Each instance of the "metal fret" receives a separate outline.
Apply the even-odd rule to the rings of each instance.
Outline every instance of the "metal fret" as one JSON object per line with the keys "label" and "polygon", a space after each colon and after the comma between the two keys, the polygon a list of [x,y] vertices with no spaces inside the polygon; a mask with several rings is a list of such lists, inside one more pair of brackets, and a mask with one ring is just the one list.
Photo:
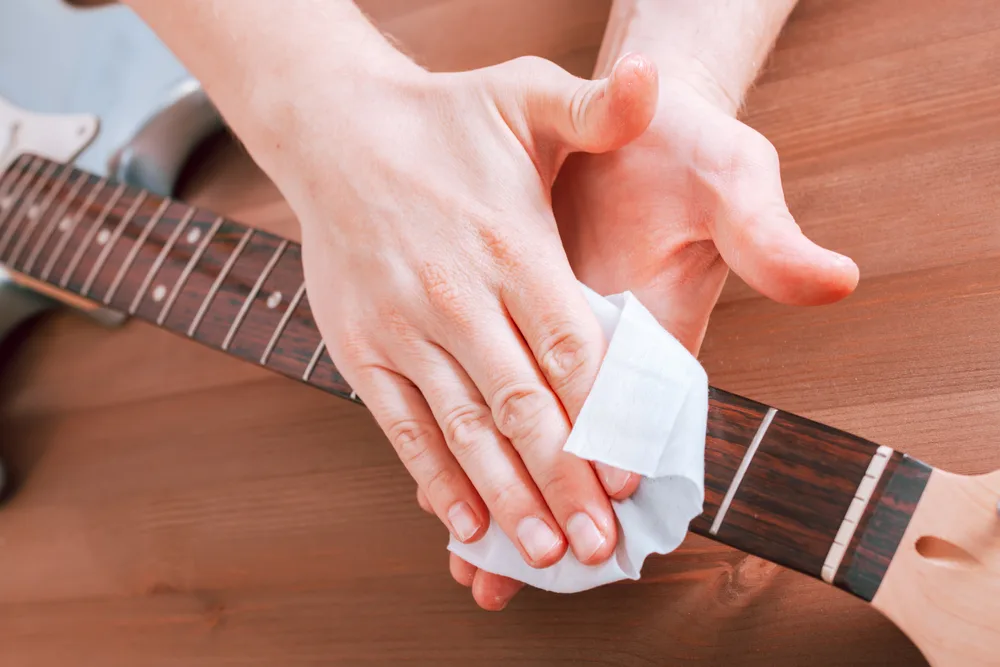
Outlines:
{"label": "metal fret", "polygon": [[104,245],[96,261],[81,290],[81,294],[86,297],[95,280],[115,245],[126,227],[147,197],[146,191],[141,191],[119,222],[109,239]]}
{"label": "metal fret", "polygon": [[76,172],[77,176],[69,193],[60,204],[50,222],[43,231],[29,256],[24,268],[24,273],[29,274],[41,252],[53,233],[59,226],[63,217],[73,202],[88,179],[87,175],[82,172]]}
{"label": "metal fret", "polygon": [[261,357],[260,362],[261,365],[266,365],[268,358],[273,351],[276,345],[299,303],[305,293],[306,286],[304,281],[296,292],[287,309],[280,320]]}
{"label": "metal fret", "polygon": [[64,250],[77,226],[90,206],[95,202],[97,197],[104,188],[107,183],[107,179],[101,178],[78,210],[76,215],[72,217],[69,228],[64,231],[62,237],[57,244],[55,251],[49,259],[45,266],[41,275],[42,280],[47,280],[58,259]]}
{"label": "metal fret", "polygon": [[149,286],[159,271],[165,261],[167,256],[181,234],[195,214],[197,209],[190,206],[188,210],[176,226],[151,266],[144,279],[129,308],[129,314],[134,314],[138,308]]}
{"label": "metal fret", "polygon": [[264,268],[241,307],[228,332],[222,344],[222,350],[227,350],[242,323],[242,322],[267,278],[282,255],[288,244],[288,240],[282,240],[274,253]]}
{"label": "metal fret", "polygon": [[313,354],[302,376],[303,381],[308,382],[325,348],[325,342],[321,340]]}
{"label": "metal fret", "polygon": [[29,225],[26,231],[22,234],[14,248],[8,262],[9,266],[14,266],[23,249],[39,224],[54,202],[58,194],[65,186],[74,172],[72,168],[67,167],[51,189],[49,195],[40,206],[38,214],[29,220]]}
{"label": "metal fret", "polygon": [[88,230],[63,274],[62,278],[59,283],[60,287],[65,288],[83,257],[98,230],[104,223],[106,219],[125,191],[126,187],[124,184],[120,184],[114,191],[111,197],[100,214]]}
{"label": "metal fret", "polygon": [[823,564],[821,572],[821,579],[827,583],[833,583],[854,534],[893,452],[891,448],[884,446],[879,446],[868,467],[849,506]]}
{"label": "metal fret", "polygon": [[44,165],[44,162],[32,156],[22,173],[18,177],[13,184],[11,191],[0,199],[0,225],[5,224],[11,213],[16,209],[20,207],[16,205],[20,199],[24,191],[29,185],[38,171],[35,167],[36,161]]}
{"label": "metal fret", "polygon": [[42,189],[60,167],[58,163],[52,162],[47,165],[19,205],[12,209],[12,214],[5,219],[5,224],[9,224],[0,238],[0,258],[4,254],[15,232],[20,225],[21,219],[27,216],[31,220],[31,211],[36,208],[34,201]]}
{"label": "metal fret", "polygon": [[221,216],[216,218],[208,233],[202,240],[200,244],[179,277],[156,320],[157,325],[162,326],[167,317],[183,286],[222,224],[224,219]]}
{"label": "metal fret", "polygon": [[769,408],[762,420],[740,464],[717,512],[709,531],[711,535],[716,535],[724,522],[725,516],[759,446],[777,411],[775,408]]}
{"label": "metal fret", "polygon": [[210,304],[218,290],[240,255],[247,244],[253,232],[251,228],[247,228],[243,236],[223,267],[217,277],[199,308],[195,317],[187,332],[188,337],[193,337]]}
{"label": "metal fret", "polygon": [[119,269],[103,300],[104,304],[109,304],[122,283],[127,272],[136,256],[170,204],[171,201],[164,199],[154,213],[147,221]]}
{"label": "metal fret", "polygon": [[[11,168],[6,171],[0,179],[0,214],[13,202],[13,199],[8,200],[6,197],[11,188],[24,174],[27,169],[27,165],[22,169],[16,170]],[[28,162],[29,164],[33,158],[29,158]]]}

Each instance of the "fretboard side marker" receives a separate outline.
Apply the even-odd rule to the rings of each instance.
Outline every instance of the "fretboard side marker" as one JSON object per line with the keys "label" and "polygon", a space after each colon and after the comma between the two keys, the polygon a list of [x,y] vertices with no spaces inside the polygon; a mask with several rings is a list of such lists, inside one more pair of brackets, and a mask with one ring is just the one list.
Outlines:
{"label": "fretboard side marker", "polygon": [[146,222],[141,232],[134,242],[104,297],[103,302],[109,304],[122,283],[136,256],[170,204],[169,200],[163,200],[155,212]]}
{"label": "fretboard side marker", "polygon": [[173,306],[181,290],[217,232],[223,223],[224,219],[220,216],[215,219],[209,231],[202,239],[200,244],[179,277],[158,316],[156,321],[158,326],[162,326]]}
{"label": "fretboard side marker", "polygon": [[15,232],[20,226],[21,219],[26,217],[32,222],[30,213],[37,213],[37,207],[35,200],[45,186],[57,172],[59,167],[58,163],[50,163],[41,173],[39,178],[33,185],[21,203],[12,211],[12,215],[8,217],[6,221],[9,225],[0,239],[0,257],[4,254]]}
{"label": "fretboard side marker", "polygon": [[219,273],[201,304],[198,311],[187,332],[187,336],[192,338],[206,313],[213,299],[252,236],[253,229],[247,228],[238,244],[229,257]]}
{"label": "fretboard side marker", "polygon": [[267,278],[273,270],[288,245],[288,240],[282,240],[271,257],[266,265],[244,301],[228,332],[222,344],[222,350],[227,351],[235,337],[238,330]]}
{"label": "fretboard side marker", "polygon": [[29,221],[29,225],[25,233],[21,234],[17,244],[13,248],[7,264],[14,267],[23,249],[51,206],[54,202],[58,194],[65,186],[69,181],[70,176],[74,173],[74,170],[68,168],[64,170],[59,179],[50,190],[49,194],[40,206],[38,214]]}
{"label": "fretboard side marker", "polygon": [[95,185],[72,219],[70,224],[58,241],[55,250],[50,257],[43,270],[41,277],[42,281],[48,281],[50,273],[54,268],[59,258],[65,250],[76,228],[82,220],[86,212],[94,203],[107,184],[107,180],[103,177]]}
{"label": "fretboard side marker", "polygon": [[302,376],[303,381],[308,382],[321,356],[325,349],[325,343],[321,340],[313,354]]}
{"label": "fretboard side marker", "polygon": [[821,572],[822,581],[832,584],[862,517],[893,453],[891,447],[879,446],[871,461],[840,526],[824,562]]}
{"label": "fretboard side marker", "polygon": [[189,207],[188,211],[175,226],[144,278],[130,305],[128,312],[132,316],[139,307],[152,281],[158,273],[168,254],[197,211],[194,207]]}
{"label": "fretboard side marker", "polygon": [[726,514],[745,475],[777,411],[774,407],[769,407],[758,428],[730,484],[717,512],[709,531],[711,535],[716,535],[724,522]]}
{"label": "fretboard side marker", "polygon": [[108,257],[122,234],[124,229],[132,219],[145,199],[147,194],[144,190],[140,192],[117,225],[109,240],[105,243],[86,280],[81,289],[81,295],[85,297],[89,297],[89,291],[108,258]]}
{"label": "fretboard side marker", "polygon": [[303,296],[307,285],[303,282],[296,292],[287,309],[280,320],[263,353],[260,360],[260,365],[266,365],[269,358]]}
{"label": "fretboard side marker", "polygon": [[19,201],[36,174],[41,172],[36,168],[34,156],[29,160],[23,172],[17,175],[11,184],[10,190],[5,192],[2,198],[0,198],[0,226],[4,225],[9,220],[16,210],[20,208]]}
{"label": "fretboard side marker", "polygon": [[97,233],[99,229],[103,226],[105,221],[112,211],[119,200],[125,192],[126,188],[125,184],[120,184],[113,192],[101,213],[88,230],[73,256],[62,277],[59,283],[59,287],[66,288],[71,278]]}

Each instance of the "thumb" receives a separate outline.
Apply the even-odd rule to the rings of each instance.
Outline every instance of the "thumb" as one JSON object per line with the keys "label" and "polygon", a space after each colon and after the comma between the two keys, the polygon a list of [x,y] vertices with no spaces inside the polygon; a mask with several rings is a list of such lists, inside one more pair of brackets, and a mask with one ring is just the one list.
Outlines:
{"label": "thumb", "polygon": [[530,73],[534,85],[526,88],[525,111],[535,139],[549,139],[561,144],[566,152],[601,153],[617,149],[638,137],[650,123],[655,113],[658,93],[658,79],[656,66],[640,55],[630,54],[619,59],[608,77],[594,80],[581,79],[546,61],[534,61],[539,67]]}
{"label": "thumb", "polygon": [[816,244],[804,235],[788,210],[781,187],[780,173],[775,163],[774,169],[758,168],[754,177],[739,178],[729,181],[735,192],[721,194],[721,213],[716,219],[713,235],[716,246],[729,267],[753,288],[765,296],[787,305],[820,305],[838,301],[853,292],[859,280],[859,269],[851,259]]}

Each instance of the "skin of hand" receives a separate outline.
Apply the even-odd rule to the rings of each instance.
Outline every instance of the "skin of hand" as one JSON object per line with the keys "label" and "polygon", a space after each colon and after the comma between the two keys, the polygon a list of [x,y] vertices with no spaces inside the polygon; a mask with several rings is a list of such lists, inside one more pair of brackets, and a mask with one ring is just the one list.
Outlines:
{"label": "skin of hand", "polygon": [[[585,84],[543,60],[524,59],[473,73],[408,75],[405,84],[375,85],[357,101],[366,111],[339,136],[337,150],[306,152],[291,178],[306,185],[289,197],[301,219],[307,288],[311,289],[314,312],[334,362],[374,415],[436,513],[459,541],[479,540],[492,517],[521,550],[526,562],[542,568],[563,557],[568,542],[580,561],[599,563],[611,554],[618,535],[608,496],[622,494],[627,478],[605,475],[605,489],[589,464],[561,450],[595,378],[606,344],[564,254],[549,200],[553,178],[570,150],[604,151],[621,145],[644,128],[649,116],[627,119],[636,109],[633,94],[652,69],[641,59],[626,59],[606,80]],[[307,142],[322,143],[322,129]]]}
{"label": "skin of hand", "polygon": [[[562,239],[578,279],[603,295],[630,290],[688,350],[697,355],[713,310],[730,269],[764,295],[787,305],[819,305],[837,301],[851,293],[858,283],[858,267],[848,258],[818,246],[805,237],[786,207],[777,153],[768,139],[735,118],[741,98],[756,72],[745,63],[761,60],[794,3],[711,0],[701,3],[684,3],[671,0],[619,0],[614,7],[602,57],[617,57],[621,48],[636,47],[652,53],[660,72],[659,107],[649,127],[639,139],[612,153],[569,156],[554,186],[553,203]],[[523,586],[520,582],[482,571],[450,554],[450,573],[460,584],[472,587],[474,598],[486,609],[502,609]],[[642,35],[663,35],[670,25],[690,34],[705,34],[697,28],[711,25],[721,46],[696,58],[680,56],[673,50],[684,38],[673,39],[671,50],[657,52],[660,41],[647,42]],[[729,60],[721,56],[736,43]]]}
{"label": "skin of hand", "polygon": [[311,306],[334,363],[369,408],[422,491],[427,504],[459,541],[481,539],[492,517],[535,568],[554,564],[570,547],[583,563],[602,563],[614,550],[618,532],[608,497],[627,497],[639,482],[634,475],[594,466],[561,450],[596,376],[606,344],[568,262],[551,207],[551,185],[569,153],[608,152],[636,138],[648,126],[656,107],[658,78],[654,65],[639,57],[622,58],[606,77],[593,81],[576,78],[548,61],[528,57],[472,72],[431,74],[398,53],[349,1],[193,0],[129,0],[132,5],[198,78],[250,153],[281,190],[300,220],[307,288]]}

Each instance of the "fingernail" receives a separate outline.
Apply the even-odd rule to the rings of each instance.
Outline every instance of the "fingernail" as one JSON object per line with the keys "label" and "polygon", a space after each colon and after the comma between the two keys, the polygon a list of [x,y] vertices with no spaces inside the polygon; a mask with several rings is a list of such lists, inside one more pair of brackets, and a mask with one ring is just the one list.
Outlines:
{"label": "fingernail", "polygon": [[604,486],[607,493],[614,495],[620,493],[627,485],[631,479],[632,473],[601,463],[596,464],[596,465]]}
{"label": "fingernail", "polygon": [[560,539],[549,527],[545,522],[535,517],[526,517],[519,522],[516,532],[521,545],[532,561],[537,562],[542,561],[550,553],[559,546]]}
{"label": "fingernail", "polygon": [[855,264],[852,259],[848,257],[838,253],[834,253],[834,263],[841,266],[847,266]]}
{"label": "fingernail", "polygon": [[570,517],[567,523],[567,531],[574,553],[579,561],[584,562],[591,558],[606,542],[605,538],[589,515],[583,512],[578,512]]}
{"label": "fingernail", "polygon": [[447,515],[453,532],[460,541],[464,542],[473,537],[479,528],[479,521],[467,503],[462,500],[453,504],[448,511]]}

